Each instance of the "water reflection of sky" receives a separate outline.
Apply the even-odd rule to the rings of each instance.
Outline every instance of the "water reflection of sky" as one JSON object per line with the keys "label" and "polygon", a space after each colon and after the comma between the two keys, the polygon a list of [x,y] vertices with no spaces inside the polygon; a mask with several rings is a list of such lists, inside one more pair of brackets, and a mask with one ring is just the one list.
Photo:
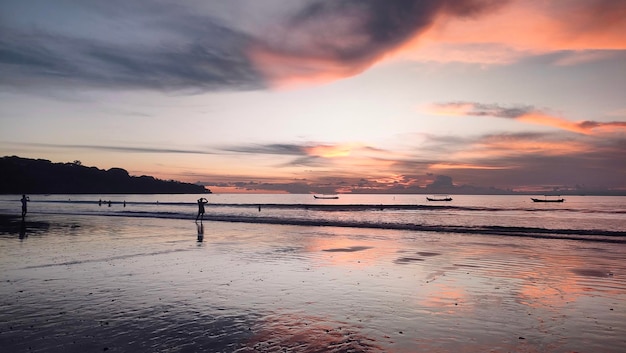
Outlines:
{"label": "water reflection of sky", "polygon": [[112,350],[186,347],[191,350],[212,347],[219,350],[270,351],[282,348],[304,352],[333,351],[458,351],[475,352],[492,349],[499,351],[569,351],[586,347],[598,351],[617,352],[624,347],[623,334],[626,327],[621,319],[626,310],[624,245],[550,240],[323,227],[277,226],[204,222],[204,241],[198,247],[196,226],[193,222],[169,220],[77,217],[69,220],[60,216],[28,221],[49,224],[39,235],[20,239],[14,230],[4,232],[0,240],[2,278],[0,319],[15,329],[0,331],[0,340],[16,348],[47,347],[53,343],[67,351],[106,347]]}

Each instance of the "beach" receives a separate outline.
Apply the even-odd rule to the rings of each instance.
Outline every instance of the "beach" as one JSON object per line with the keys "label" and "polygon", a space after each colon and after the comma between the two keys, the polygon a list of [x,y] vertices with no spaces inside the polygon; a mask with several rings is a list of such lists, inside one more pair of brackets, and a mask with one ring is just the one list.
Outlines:
{"label": "beach", "polygon": [[200,352],[553,352],[622,352],[626,350],[626,243],[614,242],[403,230],[204,221],[201,227],[192,220],[146,217],[37,214],[28,215],[23,225],[17,217],[3,216],[0,237],[0,301],[0,346],[8,352]]}

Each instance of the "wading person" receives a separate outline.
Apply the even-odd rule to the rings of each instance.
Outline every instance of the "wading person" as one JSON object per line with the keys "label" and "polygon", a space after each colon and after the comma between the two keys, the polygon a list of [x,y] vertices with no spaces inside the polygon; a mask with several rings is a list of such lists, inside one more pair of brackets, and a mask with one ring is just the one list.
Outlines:
{"label": "wading person", "polygon": [[21,200],[22,208],[22,212],[21,214],[22,218],[25,218],[27,211],[27,202],[30,201],[28,197],[24,194],[23,193]]}
{"label": "wading person", "polygon": [[208,202],[208,200],[204,198],[201,198],[197,200],[198,206],[198,213],[196,218],[196,222],[199,218],[202,222],[203,219],[203,216],[205,212],[205,207],[204,207]]}

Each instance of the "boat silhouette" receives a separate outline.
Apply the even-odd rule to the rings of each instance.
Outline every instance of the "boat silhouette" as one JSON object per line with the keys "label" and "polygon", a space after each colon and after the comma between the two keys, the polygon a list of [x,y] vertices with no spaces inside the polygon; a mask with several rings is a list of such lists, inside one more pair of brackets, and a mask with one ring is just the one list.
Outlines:
{"label": "boat silhouette", "polygon": [[555,198],[557,199],[552,198],[552,199],[547,197],[550,195],[544,195],[544,199],[538,198],[532,198],[530,199],[534,202],[563,202],[566,200],[563,198]]}

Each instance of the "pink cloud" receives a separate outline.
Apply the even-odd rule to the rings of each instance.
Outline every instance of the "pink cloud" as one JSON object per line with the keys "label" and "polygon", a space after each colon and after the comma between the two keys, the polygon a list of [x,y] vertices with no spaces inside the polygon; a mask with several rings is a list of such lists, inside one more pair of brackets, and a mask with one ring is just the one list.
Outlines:
{"label": "pink cloud", "polygon": [[453,17],[443,13],[425,33],[415,37],[398,51],[395,55],[401,58],[423,61],[484,63],[489,64],[506,64],[517,60],[522,57],[560,51],[577,51],[576,55],[569,56],[557,64],[564,65],[603,59],[609,54],[593,53],[585,53],[591,50],[626,50],[626,2],[598,0],[591,1],[545,2],[515,0],[480,17],[464,18]]}
{"label": "pink cloud", "polygon": [[330,2],[317,2],[309,4],[286,20],[267,29],[260,35],[261,39],[251,44],[248,54],[255,66],[274,87],[297,84],[328,81],[353,75],[360,73],[396,50],[408,41],[428,29],[439,16],[444,13],[453,17],[474,15],[485,12],[494,7],[499,7],[502,2],[496,2],[485,0],[403,0],[384,2],[373,0],[350,1],[344,0],[337,0]]}
{"label": "pink cloud", "polygon": [[612,122],[586,121],[573,122],[564,118],[547,113],[531,106],[514,106],[508,107],[495,104],[487,104],[472,102],[450,102],[431,105],[425,108],[426,113],[439,115],[458,116],[483,116],[500,118],[513,119],[527,123],[552,127],[581,134],[587,134],[612,133],[626,130],[626,122],[612,121]]}

